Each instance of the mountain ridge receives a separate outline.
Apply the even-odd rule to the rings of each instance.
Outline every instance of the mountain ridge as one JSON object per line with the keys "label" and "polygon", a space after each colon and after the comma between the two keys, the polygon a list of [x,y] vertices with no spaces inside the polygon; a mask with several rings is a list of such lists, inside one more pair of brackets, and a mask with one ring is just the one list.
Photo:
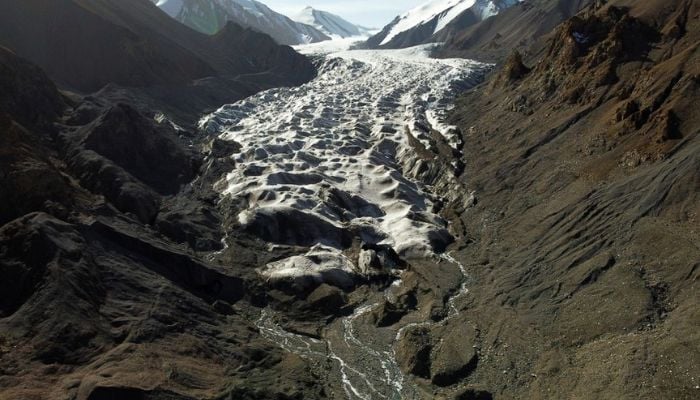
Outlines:
{"label": "mountain ridge", "polygon": [[368,39],[364,46],[371,48],[403,48],[437,41],[436,37],[441,32],[453,21],[458,18],[462,19],[464,25],[471,25],[497,14],[501,11],[519,3],[521,0],[434,0],[406,12],[398,16],[380,32]]}

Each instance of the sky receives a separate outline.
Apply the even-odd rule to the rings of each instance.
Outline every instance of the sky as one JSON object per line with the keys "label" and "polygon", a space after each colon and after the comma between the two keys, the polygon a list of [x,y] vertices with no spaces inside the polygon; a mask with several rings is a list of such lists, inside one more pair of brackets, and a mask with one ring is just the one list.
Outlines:
{"label": "sky", "polygon": [[427,0],[259,0],[273,9],[286,15],[291,16],[298,14],[304,7],[311,6],[319,10],[327,11],[336,14],[353,23],[372,28],[382,28],[390,22],[398,15],[416,6],[427,2]]}

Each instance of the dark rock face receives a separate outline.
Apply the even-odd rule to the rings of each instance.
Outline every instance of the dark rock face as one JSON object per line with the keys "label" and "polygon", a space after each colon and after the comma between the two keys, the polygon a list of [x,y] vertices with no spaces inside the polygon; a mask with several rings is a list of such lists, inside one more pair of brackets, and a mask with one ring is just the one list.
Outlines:
{"label": "dark rock face", "polygon": [[324,314],[337,314],[341,309],[347,305],[348,299],[344,292],[338,288],[326,284],[322,284],[314,290],[306,299],[312,309],[317,310]]}
{"label": "dark rock face", "polygon": [[44,143],[51,140],[54,131],[49,124],[67,107],[64,100],[54,85],[39,68],[21,59],[7,49],[0,48],[0,119],[0,204],[0,225],[32,211],[51,209],[58,212],[72,203],[69,179],[60,172]]}
{"label": "dark rock face", "polygon": [[[89,91],[97,90],[108,83],[136,86],[159,84],[185,83],[190,80],[213,74],[213,69],[207,63],[174,42],[165,41],[156,37],[139,37],[135,24],[117,22],[119,17],[108,15],[110,5],[103,1],[93,2],[91,8],[85,2],[66,0],[51,2],[30,0],[19,3],[4,3],[0,8],[3,18],[0,42],[45,69],[51,77],[62,83],[80,90]],[[181,36],[184,31],[168,23],[166,15],[158,15],[154,6],[147,4],[153,9],[145,10],[145,2],[129,0],[120,3],[119,7],[131,8],[135,11],[139,10],[151,16],[155,27],[164,26]],[[44,29],[33,29],[34,24]]]}
{"label": "dark rock face", "polygon": [[486,391],[475,389],[465,389],[462,393],[460,393],[454,396],[454,400],[493,400],[492,394]]}
{"label": "dark rock face", "polygon": [[526,67],[523,62],[522,56],[516,49],[507,60],[498,76],[492,80],[491,86],[501,86],[510,84],[521,79],[530,72],[530,68]]}
{"label": "dark rock face", "polygon": [[192,180],[199,166],[197,161],[192,154],[188,154],[177,141],[177,131],[169,125],[159,124],[143,115],[133,108],[125,104],[119,104],[107,110],[96,120],[78,132],[83,147],[99,154],[120,166],[127,172],[148,186],[165,195],[177,193],[182,185]]}
{"label": "dark rock face", "polygon": [[[192,129],[204,110],[209,111],[224,104],[229,104],[268,88],[303,84],[316,76],[316,69],[308,59],[287,46],[280,46],[267,35],[229,23],[213,37],[192,30],[171,18],[148,0],[110,1],[61,0],[52,2],[40,0],[0,3],[0,46],[5,46],[40,67],[62,88],[81,93],[97,92],[99,107],[86,107],[87,100],[80,105],[83,117],[77,124],[81,125],[93,121],[89,112],[99,112],[110,104],[126,103],[148,115],[163,114],[180,125]],[[53,97],[37,97],[50,102]],[[24,112],[33,113],[31,106]]]}
{"label": "dark rock face", "polygon": [[109,387],[104,386],[100,387],[97,387],[92,390],[86,400],[112,400],[119,399],[142,400],[194,400],[194,397],[183,396],[176,393],[164,390],[144,390],[135,388],[115,387]]}
{"label": "dark rock face", "polygon": [[75,175],[80,181],[81,185],[94,193],[104,195],[118,210],[135,215],[141,223],[153,223],[159,209],[161,198],[155,191],[139,181],[123,169],[109,160],[90,150],[76,150],[69,159],[70,167]]}
{"label": "dark rock face", "polygon": [[[147,118],[138,111],[126,104],[118,104],[109,108],[93,121],[80,128],[74,133],[63,135],[69,164],[73,173],[79,178],[83,186],[96,193],[102,194],[120,210],[136,215],[141,222],[154,223],[162,201],[161,196],[177,194],[181,187],[192,180],[201,162],[198,156],[188,151],[179,143],[176,129],[171,125],[157,122]],[[71,117],[73,121],[81,119],[80,115]]]}
{"label": "dark rock face", "polygon": [[431,354],[431,381],[438,386],[449,386],[457,383],[465,378],[477,368],[478,358],[475,347],[475,341],[476,335],[472,326],[467,325],[465,326],[447,326],[439,328],[442,332],[436,333],[440,338],[440,342],[435,344]]}
{"label": "dark rock face", "polygon": [[[20,220],[4,226],[0,232],[2,239],[1,251],[0,255],[3,261],[1,273],[3,277],[2,284],[4,294],[0,302],[0,312],[4,318],[15,313],[34,293],[37,288],[44,280],[49,264],[58,252],[68,254],[78,254],[82,243],[76,232],[72,230],[70,225],[41,214],[37,215],[31,215],[25,220]],[[33,228],[26,226],[34,224]]]}
{"label": "dark rock face", "polygon": [[66,106],[64,100],[51,80],[36,66],[18,57],[10,50],[0,47],[0,92],[4,94],[0,98],[0,113],[5,113],[14,116],[20,124],[32,126],[49,124],[60,115]]}
{"label": "dark rock face", "polygon": [[399,365],[404,373],[410,374],[424,378],[430,378],[431,358],[432,344],[430,340],[428,328],[420,327],[408,329],[400,340],[397,347],[396,355]]}
{"label": "dark rock face", "polygon": [[42,140],[39,135],[23,127],[5,115],[6,119],[0,118],[0,171],[0,203],[4,206],[0,207],[0,224],[4,224],[29,212],[51,209],[58,213],[66,210],[74,201],[70,181],[56,166],[50,156],[50,152],[41,144]]}
{"label": "dark rock face", "polygon": [[222,222],[220,215],[210,207],[204,206],[198,202],[179,199],[168,199],[162,204],[155,223],[159,232],[178,243],[186,243],[197,251],[210,251],[219,250],[223,247],[222,243],[223,235],[220,229]]}
{"label": "dark rock face", "polygon": [[309,247],[317,243],[325,243],[332,246],[349,247],[352,242],[352,234],[346,229],[338,227],[316,216],[289,208],[271,211],[265,210],[258,210],[250,220],[245,223],[245,230],[268,242]]}

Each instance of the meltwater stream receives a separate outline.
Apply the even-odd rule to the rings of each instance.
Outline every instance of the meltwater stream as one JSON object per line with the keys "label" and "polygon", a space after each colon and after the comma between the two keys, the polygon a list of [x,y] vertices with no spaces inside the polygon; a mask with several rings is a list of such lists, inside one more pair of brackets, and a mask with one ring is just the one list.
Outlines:
{"label": "meltwater stream", "polygon": [[[237,142],[230,157],[235,165],[215,186],[229,202],[240,226],[272,244],[302,246],[307,252],[260,267],[260,277],[269,281],[323,282],[342,287],[373,273],[347,248],[358,242],[391,249],[405,260],[439,258],[458,265],[450,256],[434,254],[451,240],[446,222],[437,212],[438,194],[416,179],[421,166],[410,140],[416,139],[430,150],[430,135],[437,130],[456,150],[460,143],[460,135],[444,121],[457,92],[478,83],[489,66],[464,59],[430,59],[431,45],[402,50],[346,51],[327,54],[316,79],[300,87],[273,89],[219,109],[201,120],[200,128],[224,141]],[[388,399],[419,398],[415,388],[401,372],[395,359],[393,345],[369,345],[354,323],[379,305],[367,304],[342,320],[320,340],[288,332],[276,325],[273,311],[264,310],[257,324],[262,334],[286,350],[309,359],[332,360],[337,364],[345,395],[348,399]],[[392,265],[383,262],[384,273],[399,275]],[[457,312],[450,299],[450,316]],[[454,298],[467,291],[465,285]]]}
{"label": "meltwater stream", "polygon": [[420,326],[442,325],[461,314],[455,303],[468,294],[468,277],[464,266],[448,254],[442,254],[441,259],[459,267],[462,274],[462,281],[459,289],[452,294],[448,300],[448,316],[439,322],[429,321],[408,323],[399,327],[392,342],[384,348],[372,340],[365,340],[358,335],[355,323],[357,319],[379,307],[380,303],[370,304],[357,308],[351,316],[341,319],[338,329],[328,329],[323,340],[287,331],[276,322],[274,311],[263,309],[256,325],[264,337],[277,344],[285,350],[296,354],[308,360],[320,363],[328,359],[337,363],[345,397],[350,400],[359,399],[363,400],[378,399],[400,400],[405,399],[415,400],[424,398],[408,377],[404,376],[396,360],[394,346],[408,329]]}

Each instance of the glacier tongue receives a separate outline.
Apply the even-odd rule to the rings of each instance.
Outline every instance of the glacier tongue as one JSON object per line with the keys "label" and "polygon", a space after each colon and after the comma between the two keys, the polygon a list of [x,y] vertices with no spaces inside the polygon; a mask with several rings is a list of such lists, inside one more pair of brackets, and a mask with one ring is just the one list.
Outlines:
{"label": "glacier tongue", "polygon": [[329,275],[333,283],[343,286],[347,279],[366,274],[357,265],[357,259],[349,260],[350,248],[357,243],[391,249],[404,259],[433,256],[451,241],[446,222],[436,213],[436,197],[408,171],[416,160],[416,150],[409,145],[409,134],[426,143],[426,127],[436,129],[449,138],[453,132],[442,121],[446,106],[454,97],[455,85],[474,81],[488,66],[467,60],[438,60],[428,58],[431,45],[401,50],[371,51],[345,51],[328,54],[317,78],[302,87],[273,89],[236,103],[224,106],[201,120],[200,128],[223,139],[239,142],[241,150],[229,156],[236,162],[233,171],[222,177],[217,186],[223,196],[231,196],[241,226],[271,243],[307,247],[308,253],[268,265],[259,272],[269,280],[310,279],[317,283]]}

